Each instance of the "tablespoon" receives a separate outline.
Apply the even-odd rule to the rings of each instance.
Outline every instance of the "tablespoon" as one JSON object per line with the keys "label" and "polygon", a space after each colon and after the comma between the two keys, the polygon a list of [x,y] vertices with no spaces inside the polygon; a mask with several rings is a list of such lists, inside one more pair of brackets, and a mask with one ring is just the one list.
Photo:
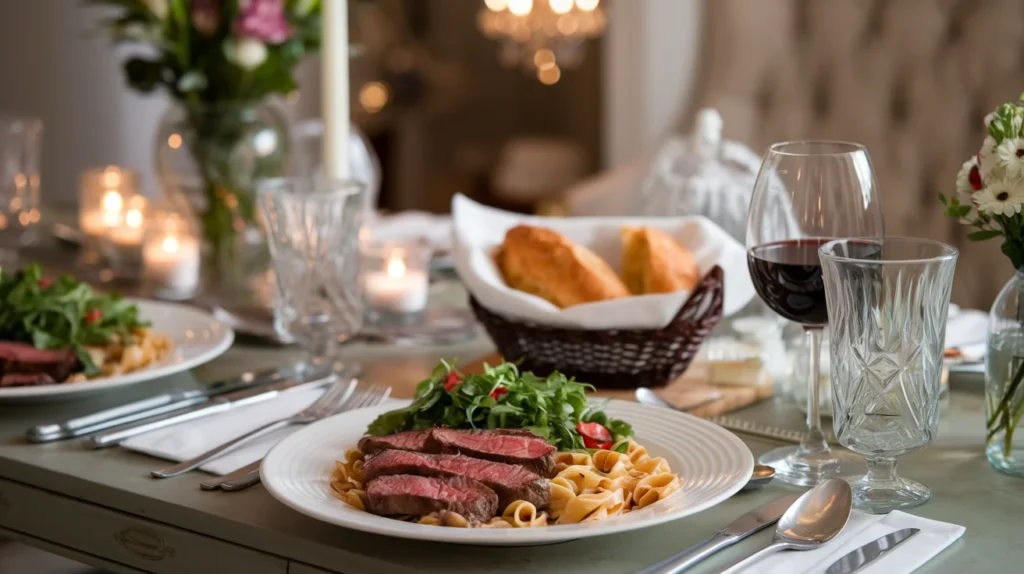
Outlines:
{"label": "tablespoon", "polygon": [[783,515],[777,523],[772,543],[719,573],[736,571],[752,565],[765,556],[783,550],[805,551],[817,548],[831,540],[843,530],[850,516],[852,509],[852,491],[848,483],[841,479],[833,478],[823,482],[801,496]]}

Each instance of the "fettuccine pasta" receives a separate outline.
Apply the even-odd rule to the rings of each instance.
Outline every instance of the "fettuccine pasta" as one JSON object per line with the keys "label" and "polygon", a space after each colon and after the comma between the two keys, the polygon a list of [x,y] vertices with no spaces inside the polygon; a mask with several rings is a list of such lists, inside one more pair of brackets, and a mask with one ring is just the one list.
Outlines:
{"label": "fettuccine pasta", "polygon": [[[410,516],[403,519],[421,524],[452,527],[497,528],[525,528],[596,521],[647,507],[669,496],[681,487],[679,476],[673,473],[667,461],[661,457],[652,457],[641,444],[629,440],[614,446],[612,450],[598,450],[591,452],[564,452],[556,454],[555,465],[557,473],[549,482],[550,502],[546,509],[538,509],[533,503],[523,500],[512,501],[500,514],[483,523],[472,523],[458,513],[447,511],[436,512],[423,516]],[[335,496],[355,508],[365,511],[364,455],[358,448],[347,449],[343,461],[336,461],[330,480],[330,485]]]}

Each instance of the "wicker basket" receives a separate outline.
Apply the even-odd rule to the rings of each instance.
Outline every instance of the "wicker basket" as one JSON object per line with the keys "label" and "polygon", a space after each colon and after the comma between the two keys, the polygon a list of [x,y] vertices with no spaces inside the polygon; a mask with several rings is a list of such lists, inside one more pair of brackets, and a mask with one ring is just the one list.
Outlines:
{"label": "wicker basket", "polygon": [[585,330],[547,326],[505,318],[486,309],[470,296],[470,303],[479,321],[483,324],[502,355],[509,360],[521,361],[521,369],[544,376],[555,370],[602,388],[634,388],[642,386],[663,386],[682,374],[697,354],[704,339],[721,318],[724,292],[722,268],[715,266],[704,278],[668,325],[660,329],[629,329]]}

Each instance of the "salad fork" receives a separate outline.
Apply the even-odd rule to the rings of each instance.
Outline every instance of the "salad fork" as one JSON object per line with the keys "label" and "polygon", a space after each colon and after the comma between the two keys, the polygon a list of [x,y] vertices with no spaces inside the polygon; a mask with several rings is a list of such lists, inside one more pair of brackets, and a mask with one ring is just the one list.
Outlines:
{"label": "salad fork", "polygon": [[[201,488],[205,490],[215,490],[219,488],[226,491],[239,491],[260,482],[260,466],[263,458],[227,474],[201,483]],[[334,414],[350,411],[366,407],[375,406],[387,399],[391,392],[391,388],[376,384],[365,391],[359,392],[349,401],[343,405]]]}
{"label": "salad fork", "polygon": [[152,471],[151,476],[158,478],[166,478],[176,476],[190,471],[256,437],[261,436],[278,429],[295,424],[307,424],[323,418],[338,409],[352,394],[357,384],[356,379],[343,379],[334,383],[325,391],[323,395],[307,407],[295,415],[269,423],[239,437],[235,438],[209,450],[193,458],[163,469]]}

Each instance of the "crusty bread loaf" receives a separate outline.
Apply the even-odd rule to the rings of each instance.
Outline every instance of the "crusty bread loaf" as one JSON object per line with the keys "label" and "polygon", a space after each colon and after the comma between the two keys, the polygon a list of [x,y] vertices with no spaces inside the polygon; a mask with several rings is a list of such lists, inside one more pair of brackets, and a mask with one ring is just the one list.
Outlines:
{"label": "crusty bread loaf", "polygon": [[629,292],[625,285],[605,261],[587,248],[573,243],[556,231],[547,228],[519,225],[509,230],[501,247],[496,256],[496,262],[506,282],[510,287],[536,295],[562,308],[585,303],[629,296]]}
{"label": "crusty bread loaf", "polygon": [[660,230],[647,227],[623,227],[621,231],[623,242],[623,277],[631,293],[638,295],[662,293],[669,293],[682,290],[692,290],[700,280],[700,271],[691,252],[668,234]]}

